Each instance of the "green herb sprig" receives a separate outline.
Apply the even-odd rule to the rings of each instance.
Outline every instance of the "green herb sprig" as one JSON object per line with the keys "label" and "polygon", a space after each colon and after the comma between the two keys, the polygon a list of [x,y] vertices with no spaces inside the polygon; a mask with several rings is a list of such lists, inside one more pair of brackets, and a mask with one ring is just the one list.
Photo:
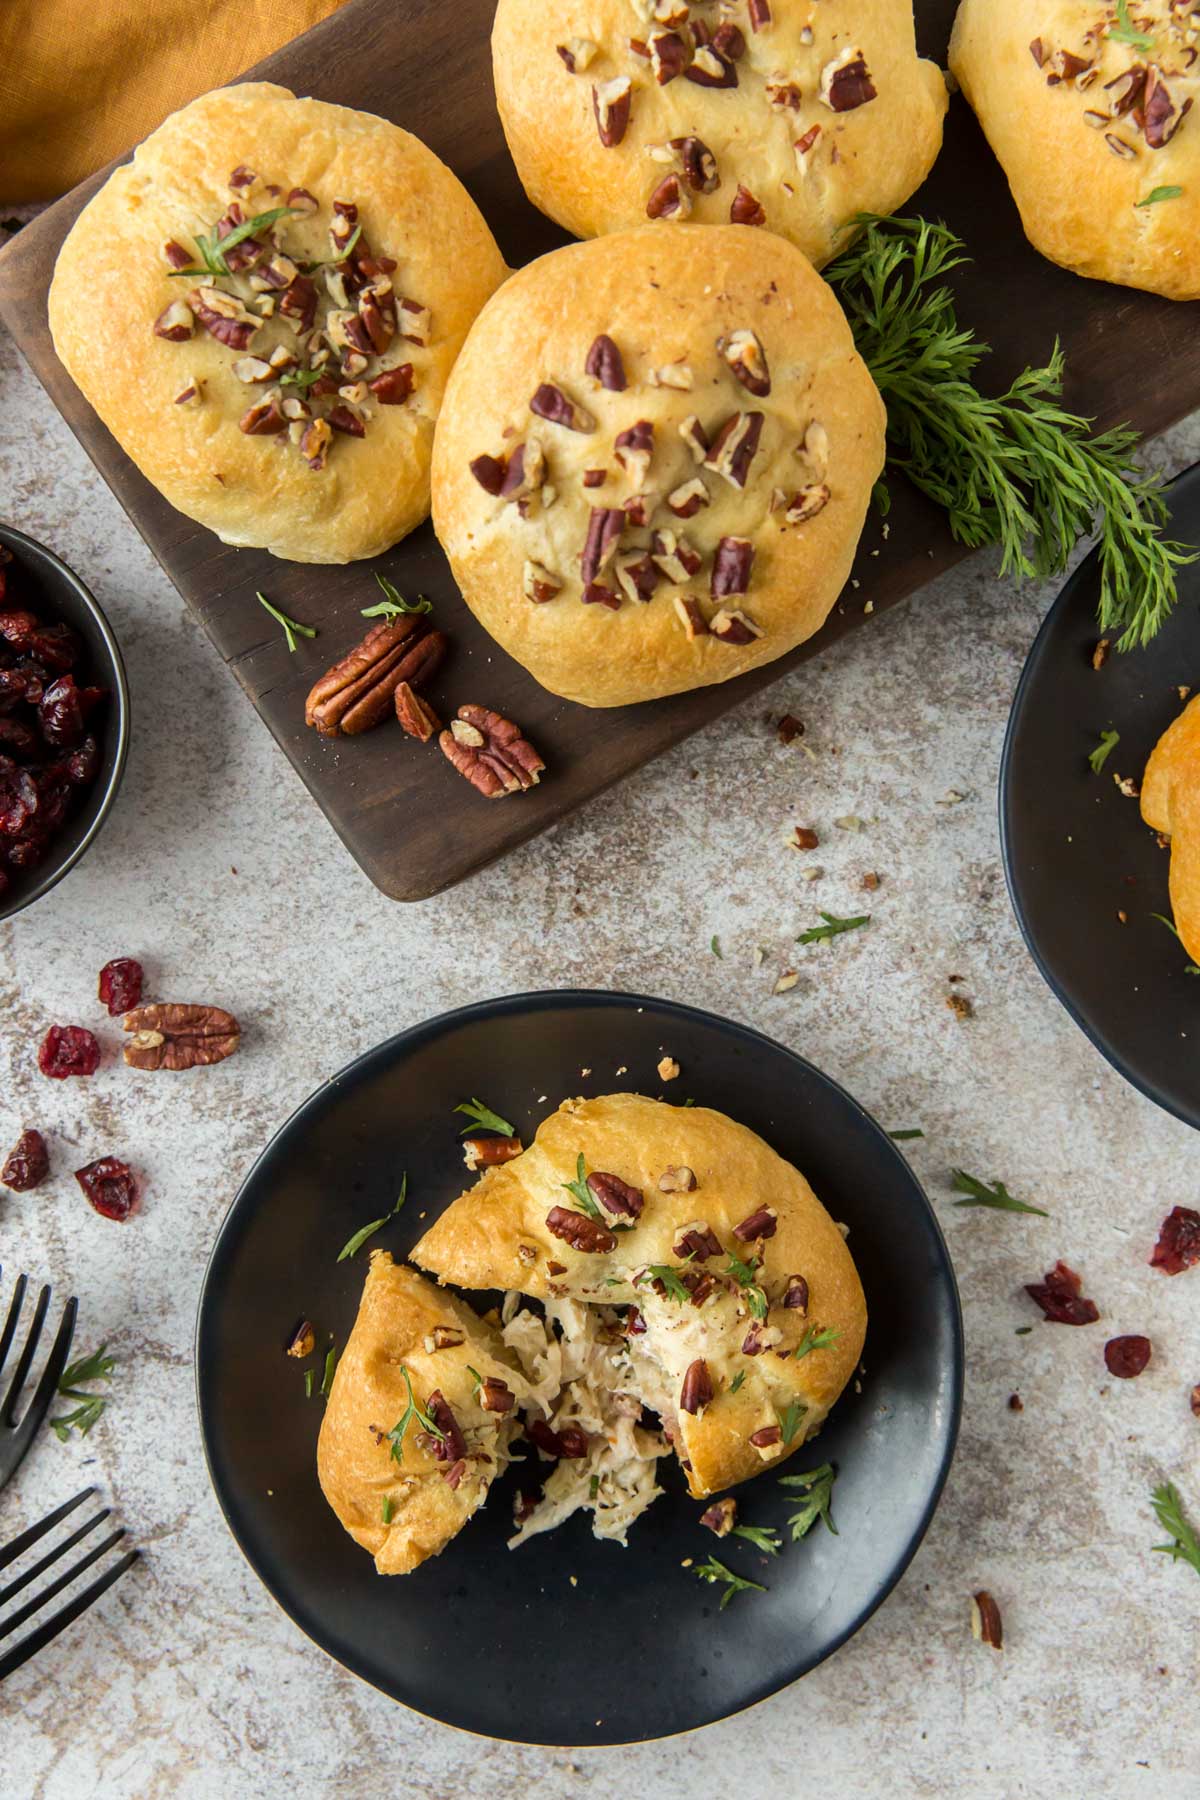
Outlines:
{"label": "green herb sprig", "polygon": [[1109,756],[1120,740],[1120,733],[1114,730],[1101,731],[1099,745],[1088,754],[1088,762],[1094,773],[1101,773]]}
{"label": "green herb sprig", "polygon": [[1184,190],[1180,185],[1162,185],[1156,187],[1147,195],[1135,203],[1136,208],[1143,209],[1167,201],[1182,197]]}
{"label": "green herb sprig", "polygon": [[954,1206],[962,1208],[981,1208],[1049,1217],[1049,1213],[1043,1209],[1020,1201],[1011,1196],[1003,1182],[997,1181],[990,1187],[961,1169],[955,1168],[952,1172],[954,1191],[966,1197],[953,1202]]}
{"label": "green herb sprig", "polygon": [[819,915],[824,922],[822,925],[809,928],[798,936],[796,941],[803,945],[830,940],[839,935],[862,927],[870,922],[871,915],[863,915],[851,917],[840,917],[822,910]]}
{"label": "green herb sprig", "polygon": [[731,1250],[728,1254],[728,1263],[724,1273],[736,1279],[742,1289],[752,1316],[759,1321],[766,1319],[768,1308],[767,1296],[756,1280],[757,1265],[743,1262]]}
{"label": "green herb sprig", "polygon": [[320,1391],[322,1397],[327,1399],[330,1393],[339,1356],[335,1341],[330,1339],[325,1358]]}
{"label": "green herb sprig", "polygon": [[576,1178],[572,1181],[561,1184],[573,1196],[581,1210],[593,1219],[603,1222],[602,1214],[598,1205],[593,1198],[587,1186],[586,1175],[586,1163],[584,1155],[581,1151],[578,1155]]}
{"label": "green herb sprig", "polygon": [[393,1512],[393,1503],[391,1495],[384,1495],[382,1498],[381,1509],[381,1515],[382,1523],[386,1526],[392,1522]]}
{"label": "green herb sprig", "polygon": [[831,1495],[836,1473],[832,1465],[827,1463],[811,1471],[780,1478],[780,1485],[798,1491],[803,1497],[800,1509],[788,1519],[794,1541],[798,1541],[806,1536],[818,1520],[822,1520],[831,1533],[839,1535],[831,1515]]}
{"label": "green herb sprig", "polygon": [[740,1537],[748,1541],[761,1551],[771,1556],[777,1556],[783,1544],[778,1532],[773,1527],[759,1527],[737,1523],[732,1530],[732,1535]]}
{"label": "green herb sprig", "polygon": [[487,1107],[475,1097],[469,1101],[457,1104],[453,1110],[468,1117],[470,1123],[462,1129],[460,1135],[465,1136],[480,1128],[492,1131],[507,1138],[512,1138],[515,1134],[515,1129],[511,1124]]}
{"label": "green herb sprig", "polygon": [[376,571],[375,578],[384,595],[384,599],[372,607],[361,609],[361,616],[372,618],[382,617],[390,620],[402,616],[432,613],[432,603],[426,596],[420,596],[413,602],[408,601],[387,577]]}
{"label": "green herb sprig", "polygon": [[733,1596],[738,1593],[747,1591],[768,1592],[764,1585],[739,1576],[714,1557],[709,1557],[705,1563],[695,1566],[693,1572],[699,1579],[712,1584],[725,1584],[725,1590],[721,1598],[719,1610],[725,1610]]}
{"label": "green herb sprig", "polygon": [[1106,35],[1111,40],[1124,43],[1141,52],[1153,51],[1155,41],[1153,37],[1136,29],[1129,15],[1128,0],[1116,0],[1117,10],[1117,23],[1108,27]]}
{"label": "green herb sprig", "polygon": [[110,1382],[117,1359],[106,1355],[106,1344],[102,1344],[96,1352],[67,1366],[59,1381],[57,1391],[62,1398],[79,1402],[74,1410],[48,1421],[61,1443],[69,1440],[73,1429],[86,1436],[105,1411],[110,1396],[86,1391],[82,1384],[99,1381]]}
{"label": "green herb sprig", "polygon": [[[1099,624],[1124,650],[1149,643],[1171,612],[1177,598],[1177,569],[1196,560],[1196,550],[1163,536],[1168,511],[1159,476],[1143,472],[1132,458],[1138,435],[1125,425],[1093,433],[1092,422],[1061,405],[1064,359],[1057,342],[1045,367],[1026,369],[1001,396],[985,396],[974,383],[975,371],[989,349],[959,320],[947,275],[968,260],[961,240],[941,222],[862,215],[862,236],[826,270],[850,319],[857,345],[884,399],[888,414],[888,461],[946,511],[954,538],[966,546],[1000,545],[1002,573],[1043,578],[1063,572],[1078,540],[1098,527],[1100,552]],[[887,487],[877,495],[886,512]]]}
{"label": "green herb sprig", "polygon": [[283,217],[294,213],[302,209],[283,206],[266,211],[244,221],[223,237],[196,234],[194,239],[201,265],[171,271],[172,278],[206,274],[212,277],[229,276],[235,273],[227,266],[226,253],[259,231],[267,229]]}
{"label": "green herb sprig", "polygon": [[415,1418],[422,1429],[436,1438],[442,1439],[444,1434],[429,1414],[415,1398],[410,1373],[406,1366],[400,1365],[407,1392],[407,1404],[401,1418],[387,1435],[392,1447],[391,1452],[393,1459],[399,1462],[403,1462],[403,1439],[408,1426]]}
{"label": "green herb sprig", "polygon": [[1200,1575],[1200,1537],[1185,1515],[1182,1498],[1173,1483],[1164,1483],[1152,1491],[1152,1503],[1157,1520],[1170,1537],[1171,1542],[1153,1546],[1155,1552],[1165,1554],[1173,1560],[1187,1561]]}
{"label": "green herb sprig", "polygon": [[403,1175],[399,1196],[391,1211],[362,1228],[350,1238],[339,1253],[337,1261],[340,1262],[354,1256],[366,1241],[402,1209],[407,1199],[407,1172]]}
{"label": "green herb sprig", "polygon": [[[1165,925],[1181,945],[1183,940],[1177,927],[1173,921],[1164,915],[1153,912],[1150,916],[1157,921]],[[1189,975],[1200,975],[1200,966],[1190,962],[1185,965],[1184,972]]]}
{"label": "green herb sprig", "polygon": [[670,1265],[649,1265],[637,1278],[637,1284],[660,1282],[666,1291],[666,1297],[681,1304],[690,1303],[691,1296],[680,1275],[678,1269]]}
{"label": "green herb sprig", "polygon": [[888,1132],[889,1139],[898,1142],[922,1139],[926,1136],[921,1128],[911,1128]]}
{"label": "green herb sprig", "polygon": [[311,640],[318,635],[315,628],[301,624],[287,616],[268,601],[261,591],[256,591],[256,598],[270,616],[274,618],[283,628],[289,652],[295,652],[297,647],[296,638],[297,634]]}
{"label": "green herb sprig", "polygon": [[840,1338],[840,1332],[834,1328],[819,1328],[814,1325],[807,1328],[794,1352],[794,1360],[800,1360],[815,1350],[831,1347]]}
{"label": "green herb sprig", "polygon": [[791,1401],[780,1418],[783,1445],[787,1448],[791,1445],[797,1434],[808,1409],[802,1402]]}

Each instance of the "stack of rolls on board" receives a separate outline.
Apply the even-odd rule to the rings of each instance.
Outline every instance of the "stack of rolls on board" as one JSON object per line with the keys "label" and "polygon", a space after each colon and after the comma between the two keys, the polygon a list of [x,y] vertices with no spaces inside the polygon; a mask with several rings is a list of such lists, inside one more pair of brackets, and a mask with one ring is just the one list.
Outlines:
{"label": "stack of rolls on board", "polygon": [[1170,840],[1169,893],[1176,929],[1193,964],[1200,965],[1200,696],[1195,696],[1159,739],[1147,764],[1141,788],[1140,801],[1142,817],[1151,828]]}
{"label": "stack of rolls on board", "polygon": [[[801,1174],[748,1128],[709,1108],[677,1106],[627,1093],[563,1102],[516,1158],[486,1169],[477,1184],[451,1203],[413,1248],[412,1260],[439,1282],[472,1291],[507,1290],[504,1312],[479,1319],[456,1297],[378,1252],[373,1256],[357,1321],[335,1376],[317,1457],[321,1484],[338,1517],[385,1574],[406,1572],[441,1549],[475,1511],[523,1433],[547,1482],[513,1542],[590,1509],[596,1534],[624,1542],[629,1523],[658,1495],[654,1460],[674,1449],[692,1497],[703,1499],[782,1463],[817,1433],[860,1360],[866,1328],[865,1297],[844,1236]],[[518,1310],[521,1295],[542,1310]]]}
{"label": "stack of rolls on board", "polygon": [[1200,115],[1192,111],[1200,90],[1200,7],[1189,0],[1140,0],[1125,9],[1096,0],[961,0],[950,48],[950,66],[1007,176],[1026,234],[1042,255],[1082,275],[1186,300],[1200,297]]}
{"label": "stack of rolls on board", "polygon": [[83,210],[60,250],[48,303],[54,346],[63,364],[126,453],[172,504],[231,544],[260,546],[287,560],[336,563],[374,556],[399,540],[427,516],[434,425],[446,380],[470,322],[507,271],[487,225],[455,176],[417,138],[376,116],[304,98],[269,83],[246,83],[205,95],[171,116],[105,184]]}
{"label": "stack of rolls on board", "polygon": [[650,220],[763,225],[795,243],[819,267],[845,246],[847,229],[861,213],[889,213],[903,204],[925,179],[939,152],[948,97],[939,68],[917,56],[913,7],[907,0],[569,0],[499,0],[493,32],[493,64],[499,112],[522,183],[536,206],[580,237],[597,236]]}

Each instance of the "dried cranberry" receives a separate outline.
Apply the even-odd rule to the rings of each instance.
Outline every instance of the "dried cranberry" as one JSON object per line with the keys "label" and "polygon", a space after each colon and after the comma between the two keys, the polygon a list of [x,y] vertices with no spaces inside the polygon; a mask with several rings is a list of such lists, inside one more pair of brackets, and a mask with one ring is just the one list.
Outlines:
{"label": "dried cranberry", "polygon": [[23,769],[15,768],[0,774],[0,834],[15,837],[25,830],[36,813],[40,804],[40,798],[33,778]]}
{"label": "dried cranberry", "polygon": [[115,1157],[105,1156],[75,1172],[76,1178],[93,1208],[105,1217],[120,1221],[127,1219],[136,1206],[138,1198],[137,1187],[130,1166]]}
{"label": "dried cranberry", "polygon": [[556,1459],[578,1459],[586,1456],[588,1441],[586,1435],[580,1428],[569,1425],[556,1432],[545,1420],[533,1419],[525,1424],[525,1434],[535,1445],[547,1455]]}
{"label": "dried cranberry", "polygon": [[12,717],[0,716],[0,744],[24,759],[30,758],[39,748],[37,736],[31,727],[22,720]]}
{"label": "dried cranberry", "polygon": [[48,669],[60,674],[74,668],[80,659],[82,645],[79,638],[71,628],[62,624],[41,626],[33,632],[22,646],[34,658]]}
{"label": "dried cranberry", "polygon": [[1160,1228],[1159,1238],[1150,1261],[1151,1266],[1159,1268],[1167,1275],[1175,1275],[1200,1261],[1200,1213],[1188,1208],[1177,1206],[1165,1218]]}
{"label": "dried cranberry", "polygon": [[83,712],[79,691],[73,676],[68,674],[59,677],[45,692],[39,707],[39,719],[41,730],[46,742],[57,747],[73,748],[83,736]]}
{"label": "dried cranberry", "polygon": [[49,847],[49,836],[31,828],[20,837],[3,844],[3,853],[6,857],[9,867],[15,870],[25,870],[36,866],[44,859]]}
{"label": "dried cranberry", "polygon": [[97,997],[106,1005],[110,1016],[118,1016],[138,1006],[142,995],[144,972],[140,962],[131,958],[117,958],[109,961],[100,971]]}
{"label": "dried cranberry", "polygon": [[43,1074],[55,1079],[64,1079],[71,1076],[89,1076],[95,1073],[100,1061],[100,1048],[94,1034],[85,1028],[54,1025],[48,1030],[38,1052],[39,1068]]}
{"label": "dried cranberry", "polygon": [[1140,1335],[1126,1335],[1111,1339],[1105,1344],[1104,1351],[1105,1362],[1110,1374],[1121,1379],[1131,1379],[1141,1375],[1151,1358],[1151,1344],[1149,1339]]}
{"label": "dried cranberry", "polygon": [[7,609],[0,613],[0,637],[15,647],[26,648],[39,623],[37,617],[30,611],[19,609]]}
{"label": "dried cranberry", "polygon": [[35,1188],[47,1176],[49,1169],[48,1151],[42,1134],[35,1129],[27,1129],[21,1134],[0,1171],[0,1183],[14,1191],[23,1192]]}
{"label": "dried cranberry", "polygon": [[1042,1284],[1027,1284],[1026,1291],[1042,1310],[1047,1321],[1079,1326],[1096,1322],[1100,1317],[1098,1309],[1090,1299],[1083,1298],[1081,1292],[1081,1278],[1061,1260],[1044,1276]]}
{"label": "dried cranberry", "polygon": [[63,777],[71,786],[86,786],[94,780],[99,764],[99,746],[94,736],[88,735],[60,766]]}

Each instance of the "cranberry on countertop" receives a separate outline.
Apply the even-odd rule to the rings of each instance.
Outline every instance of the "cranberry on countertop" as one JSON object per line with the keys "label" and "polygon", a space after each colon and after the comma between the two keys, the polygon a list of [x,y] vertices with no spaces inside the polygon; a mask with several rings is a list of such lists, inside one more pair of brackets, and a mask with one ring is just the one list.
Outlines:
{"label": "cranberry on countertop", "polygon": [[1111,1339],[1105,1344],[1104,1351],[1105,1362],[1110,1374],[1121,1379],[1131,1379],[1140,1375],[1149,1363],[1151,1356],[1151,1344],[1149,1339],[1140,1335],[1126,1335]]}
{"label": "cranberry on countertop", "polygon": [[21,1134],[0,1170],[0,1183],[16,1192],[25,1192],[37,1187],[45,1178],[49,1171],[49,1159],[44,1137],[35,1129],[27,1129]]}
{"label": "cranberry on countertop", "polygon": [[119,1221],[125,1221],[137,1206],[138,1189],[130,1166],[116,1157],[105,1156],[75,1172],[76,1178],[93,1208],[104,1217]]}
{"label": "cranberry on countertop", "polygon": [[1026,1291],[1041,1309],[1047,1321],[1077,1326],[1082,1326],[1098,1321],[1100,1314],[1094,1302],[1082,1296],[1081,1278],[1070,1267],[1060,1260],[1044,1277],[1042,1283],[1026,1284]]}
{"label": "cranberry on countertop", "polygon": [[120,1016],[140,1005],[143,988],[144,972],[141,962],[131,958],[116,958],[108,962],[99,973],[98,997],[107,1007],[110,1016]]}
{"label": "cranberry on countertop", "polygon": [[61,1080],[73,1076],[89,1076],[95,1073],[100,1061],[100,1046],[93,1033],[82,1027],[53,1025],[49,1028],[39,1048],[38,1063],[41,1072],[48,1077]]}
{"label": "cranberry on countertop", "polygon": [[1159,1239],[1150,1260],[1151,1266],[1160,1268],[1164,1274],[1173,1276],[1200,1262],[1200,1212],[1176,1205],[1161,1223]]}

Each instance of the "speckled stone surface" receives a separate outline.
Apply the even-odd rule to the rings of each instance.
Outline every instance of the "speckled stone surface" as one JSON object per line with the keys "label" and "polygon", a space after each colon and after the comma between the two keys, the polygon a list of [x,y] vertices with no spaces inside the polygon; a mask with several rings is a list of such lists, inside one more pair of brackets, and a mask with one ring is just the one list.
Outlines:
{"label": "speckled stone surface", "polygon": [[[1176,1800],[1197,1794],[1197,1576],[1152,1552],[1151,1485],[1174,1477],[1200,1517],[1200,1426],[1187,1401],[1200,1376],[1199,1273],[1168,1282],[1145,1266],[1161,1215],[1175,1202],[1196,1204],[1197,1136],[1127,1087],[1072,1024],[1034,970],[1009,910],[999,854],[994,787],[1010,696],[1049,593],[1003,584],[983,557],[725,719],[521,853],[440,899],[404,909],[378,895],[349,859],[8,341],[0,339],[0,513],[62,554],[96,590],[125,646],[135,703],[132,756],[115,814],[81,867],[44,901],[0,930],[0,1139],[35,1121],[51,1134],[55,1178],[42,1193],[0,1198],[0,1262],[49,1279],[81,1296],[80,1348],[106,1340],[120,1361],[109,1412],[85,1443],[45,1437],[0,1502],[0,1542],[88,1480],[109,1497],[147,1554],[98,1609],[0,1691],[0,1792],[5,1800],[310,1796],[335,1799],[727,1794],[744,1784],[762,1796],[1140,1796]],[[946,1229],[962,1290],[968,1345],[966,1408],[958,1457],[929,1536],[891,1601],[836,1657],[800,1684],[737,1719],[667,1744],[569,1754],[480,1742],[407,1713],[334,1666],[275,1609],[228,1536],[205,1475],[193,1398],[191,1342],[199,1283],[216,1225],[260,1147],[316,1083],[391,1032],[450,1006],[500,993],[567,984],[648,991],[710,1007],[776,1035],[845,1083],[888,1127],[923,1127],[912,1157]],[[154,993],[228,1004],[245,1023],[244,1049],[231,1063],[186,1079],[135,1075],[121,1066],[110,1029],[102,1071],[90,1082],[49,1084],[36,1072],[35,1043],[51,1020],[96,1023],[95,971],[124,952],[144,958]],[[1062,1255],[1082,1270],[1105,1320],[1089,1332],[1038,1326],[1021,1288]],[[68,1171],[103,1151],[125,1152],[145,1174],[145,1209],[123,1228],[87,1208]],[[806,955],[794,991],[771,992],[817,908],[859,910],[865,872],[881,874],[870,929]],[[1051,1220],[951,1209],[948,1170],[958,1163],[1053,1211]],[[1153,1336],[1154,1361],[1137,1383],[1108,1381],[1100,1353],[1105,1336],[1140,1329]],[[967,1596],[981,1586],[998,1597],[1006,1635],[1001,1656],[971,1639]],[[1173,469],[1200,452],[1196,420],[1152,452]],[[804,747],[780,747],[769,721],[790,710],[806,723]],[[822,847],[803,859],[784,840],[795,823],[816,826]],[[959,1021],[945,1003],[951,991],[970,997],[975,1016]]]}

